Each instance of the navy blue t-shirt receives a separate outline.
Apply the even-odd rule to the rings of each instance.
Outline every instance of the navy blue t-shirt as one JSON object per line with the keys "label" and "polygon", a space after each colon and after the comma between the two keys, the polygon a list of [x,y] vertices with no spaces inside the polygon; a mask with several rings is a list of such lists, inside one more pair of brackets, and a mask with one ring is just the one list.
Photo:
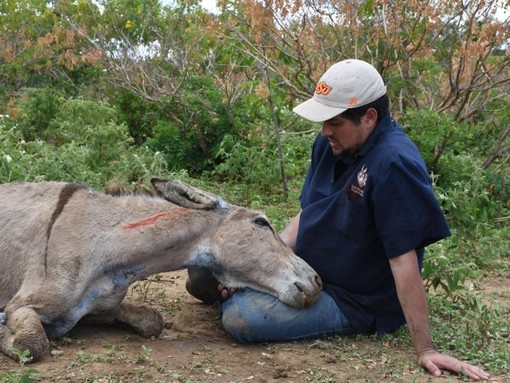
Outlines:
{"label": "navy blue t-shirt", "polygon": [[413,249],[417,250],[421,268],[424,247],[450,235],[447,223],[434,194],[424,162],[417,148],[393,119],[388,115],[378,124],[356,156],[334,156],[327,139],[319,135],[313,144],[312,159],[300,197],[302,209],[295,252],[312,266],[323,279],[325,291],[330,294],[358,333],[376,333],[381,334],[392,332],[406,322],[397,296],[396,289],[388,258],[399,256]]}

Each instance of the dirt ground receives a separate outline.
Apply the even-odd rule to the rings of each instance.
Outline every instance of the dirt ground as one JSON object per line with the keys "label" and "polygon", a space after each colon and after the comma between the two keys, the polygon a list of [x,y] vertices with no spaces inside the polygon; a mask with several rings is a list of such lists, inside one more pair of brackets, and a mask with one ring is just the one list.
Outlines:
{"label": "dirt ground", "polygon": [[[414,354],[411,345],[393,344],[387,340],[363,337],[362,339],[352,338],[293,342],[245,346],[235,344],[222,328],[215,307],[206,306],[186,293],[185,289],[186,271],[161,274],[155,279],[134,285],[127,297],[132,301],[143,301],[160,309],[169,324],[159,339],[143,339],[125,328],[78,326],[64,338],[52,343],[51,353],[40,362],[24,367],[4,356],[0,356],[0,374],[7,371],[32,368],[40,373],[38,382],[86,382],[91,383],[130,382],[222,382],[275,382],[279,383],[306,382],[326,383],[331,382],[460,382],[456,376],[446,375],[438,379],[428,375],[416,366]],[[493,288],[491,292],[501,303],[508,304],[510,295],[509,280],[510,272],[489,279]],[[489,381],[501,383],[508,382],[505,378],[495,376]]]}

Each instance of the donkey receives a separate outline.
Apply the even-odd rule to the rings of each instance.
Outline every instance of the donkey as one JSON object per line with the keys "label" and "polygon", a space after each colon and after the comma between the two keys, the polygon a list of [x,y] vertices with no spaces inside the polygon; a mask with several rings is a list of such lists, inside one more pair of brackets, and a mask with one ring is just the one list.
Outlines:
{"label": "donkey", "polygon": [[158,337],[164,328],[164,322],[160,313],[152,308],[122,301],[132,283],[157,273],[173,271],[193,266],[208,267],[221,284],[235,288],[248,287],[274,295],[284,303],[299,309],[315,302],[322,287],[321,280],[314,270],[285,245],[262,213],[227,203],[220,198],[176,180],[151,179],[154,195],[133,195],[113,196],[73,183],[52,182],[0,184],[0,350],[15,360],[13,349],[28,350],[35,362],[49,351],[49,339],[64,336],[83,318],[103,323],[121,322],[130,326],[143,337]]}

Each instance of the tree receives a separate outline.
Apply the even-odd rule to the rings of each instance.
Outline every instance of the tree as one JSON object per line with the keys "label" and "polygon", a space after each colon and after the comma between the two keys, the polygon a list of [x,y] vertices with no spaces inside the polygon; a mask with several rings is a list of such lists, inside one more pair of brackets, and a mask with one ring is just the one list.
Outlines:
{"label": "tree", "polygon": [[66,12],[82,11],[71,2],[58,2],[58,5],[42,0],[21,1],[17,0],[5,0],[0,5],[0,77],[3,84],[13,93],[22,87],[44,85],[56,79],[62,84],[70,88],[76,88],[76,82],[72,73],[84,67],[96,64],[99,52],[94,49],[83,49],[83,41],[63,18],[60,10],[65,8]]}
{"label": "tree", "polygon": [[[290,3],[285,0],[226,0],[222,3],[226,18],[227,31],[235,36],[239,50],[265,66],[275,78],[287,88],[290,106],[297,99],[307,98],[321,74],[334,62],[347,58],[363,59],[373,64],[382,74],[388,84],[388,89],[395,103],[392,107],[397,116],[405,113],[408,108],[435,110],[452,115],[455,121],[483,121],[487,116],[488,108],[495,101],[508,98],[510,79],[510,52],[503,49],[510,39],[510,18],[498,19],[495,14],[501,5],[499,1],[459,0],[438,0],[426,3],[422,1],[378,0],[356,1],[333,0],[322,2],[303,0]],[[437,154],[441,155],[452,137],[438,143]],[[505,126],[501,126],[499,136],[504,139]]]}

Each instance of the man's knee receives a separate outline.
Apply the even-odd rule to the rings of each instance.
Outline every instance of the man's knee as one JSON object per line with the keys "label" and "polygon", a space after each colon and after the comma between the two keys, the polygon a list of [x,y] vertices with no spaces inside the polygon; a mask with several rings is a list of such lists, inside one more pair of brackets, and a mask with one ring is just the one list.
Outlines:
{"label": "man's knee", "polygon": [[221,304],[221,310],[222,322],[225,329],[234,339],[237,343],[248,344],[258,343],[271,340],[273,337],[274,314],[278,312],[277,305],[284,305],[271,295],[252,290],[248,288],[234,294],[231,298]]}
{"label": "man's knee", "polygon": [[251,334],[255,333],[251,319],[247,313],[243,311],[239,305],[230,303],[227,307],[223,307],[222,318],[223,327],[237,343],[244,344],[254,343]]}

